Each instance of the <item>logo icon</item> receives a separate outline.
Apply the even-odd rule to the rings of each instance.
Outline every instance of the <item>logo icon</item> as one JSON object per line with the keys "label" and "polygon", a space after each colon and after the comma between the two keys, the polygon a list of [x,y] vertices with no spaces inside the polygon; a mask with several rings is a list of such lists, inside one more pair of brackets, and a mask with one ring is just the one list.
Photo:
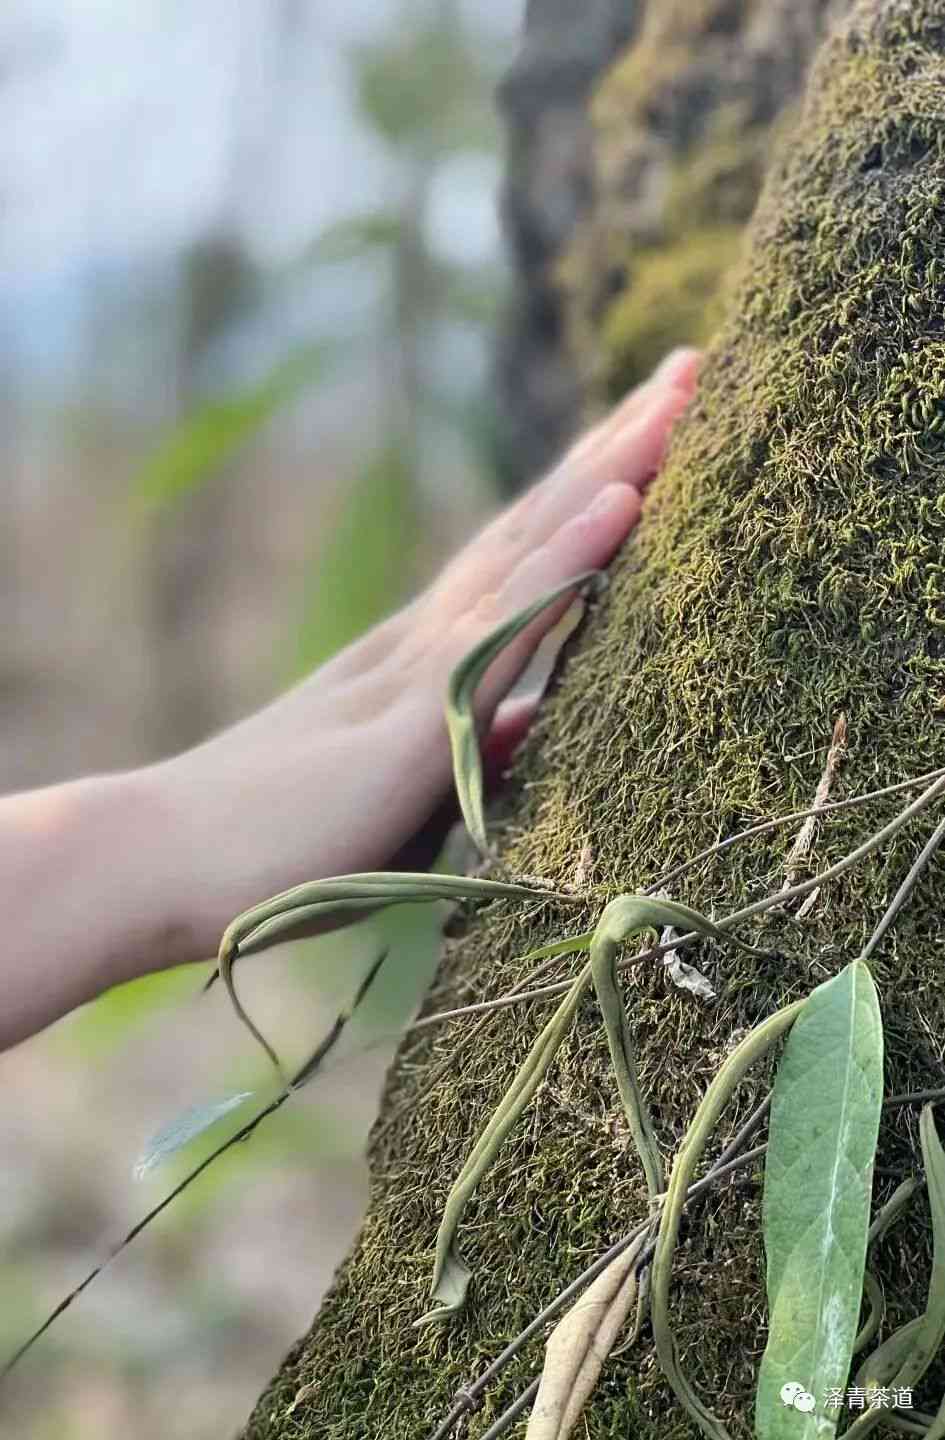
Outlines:
{"label": "logo icon", "polygon": [[780,1397],[783,1405],[788,1408],[793,1408],[803,1413],[810,1413],[814,1410],[815,1404],[814,1396],[803,1388],[799,1382],[785,1382],[780,1391]]}

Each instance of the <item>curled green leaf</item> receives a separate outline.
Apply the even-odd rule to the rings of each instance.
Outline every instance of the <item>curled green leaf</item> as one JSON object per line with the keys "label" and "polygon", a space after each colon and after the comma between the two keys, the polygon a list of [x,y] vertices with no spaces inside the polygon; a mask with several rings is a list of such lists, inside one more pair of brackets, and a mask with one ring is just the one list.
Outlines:
{"label": "curled green leaf", "polygon": [[672,1262],[678,1240],[680,1222],[693,1174],[720,1116],[738,1085],[751,1066],[765,1055],[796,1020],[806,1001],[798,1001],[778,1011],[750,1032],[733,1051],[713,1080],[698,1107],[677,1155],[665,1197],[651,1270],[651,1319],[657,1355],[666,1377],[686,1411],[710,1440],[729,1440],[729,1433],[721,1422],[703,1403],[690,1384],[679,1363],[669,1315],[669,1297]]}
{"label": "curled green leaf", "polygon": [[645,1174],[651,1201],[663,1191],[662,1163],[648,1108],[638,1082],[632,1036],[625,1006],[617,982],[615,964],[620,946],[636,934],[651,931],[658,936],[663,927],[668,926],[731,941],[755,956],[761,953],[689,907],[658,897],[628,895],[618,897],[607,905],[594,932],[590,948],[592,974],[605,1026],[611,1058],[623,1107]]}
{"label": "curled green leaf", "polygon": [[317,922],[330,921],[349,923],[388,906],[407,903],[488,899],[552,899],[574,903],[576,897],[533,886],[510,884],[476,878],[429,873],[369,872],[322,879],[295,886],[239,914],[226,929],[220,943],[216,972],[223,981],[236,1014],[264,1050],[284,1080],[282,1066],[275,1051],[246,1012],[235,990],[233,971],[238,955],[262,950]]}
{"label": "curled green leaf", "polygon": [[484,792],[481,755],[473,711],[473,699],[476,688],[493,661],[543,610],[566,594],[602,577],[599,571],[589,571],[576,576],[557,587],[496,628],[470,651],[453,670],[448,681],[446,704],[446,720],[452,755],[455,786],[462,814],[471,837],[482,854],[488,850],[484,812]]}
{"label": "curled green leaf", "polygon": [[881,1284],[874,1272],[867,1267],[863,1279],[863,1293],[869,1307],[869,1312],[855,1338],[851,1354],[856,1355],[876,1337],[885,1315],[885,1295]]}

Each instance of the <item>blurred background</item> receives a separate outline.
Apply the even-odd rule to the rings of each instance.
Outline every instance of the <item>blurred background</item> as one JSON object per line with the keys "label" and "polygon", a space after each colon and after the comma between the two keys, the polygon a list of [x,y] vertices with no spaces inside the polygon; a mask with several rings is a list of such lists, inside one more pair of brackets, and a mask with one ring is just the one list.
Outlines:
{"label": "blurred background", "polygon": [[[496,206],[503,155],[493,91],[515,52],[522,7],[513,0],[198,0],[7,0],[0,15],[0,499],[0,790],[144,763],[187,746],[259,705],[406,598],[489,513],[514,480],[492,397],[494,336],[507,285]],[[304,1330],[358,1223],[367,1189],[361,1154],[397,1029],[409,1018],[435,965],[440,915],[403,910],[389,919],[245,965],[246,1002],[291,1059],[311,1049],[382,942],[392,950],[379,982],[325,1075],[225,1157],[124,1253],[42,1340],[0,1393],[0,1432],[40,1440],[166,1439],[170,1398],[180,1440],[233,1434],[292,1341]],[[189,1105],[264,1086],[269,1077],[218,991],[202,997],[203,966],[122,987],[0,1058],[0,1347],[4,1357],[210,1146],[251,1113],[252,1100],[179,1156],[135,1181],[132,1169],[151,1135]]]}

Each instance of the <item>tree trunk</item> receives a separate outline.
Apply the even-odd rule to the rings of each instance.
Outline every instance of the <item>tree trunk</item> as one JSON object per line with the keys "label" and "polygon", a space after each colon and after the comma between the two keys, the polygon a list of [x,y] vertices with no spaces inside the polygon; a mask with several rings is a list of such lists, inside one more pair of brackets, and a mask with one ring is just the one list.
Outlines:
{"label": "tree trunk", "polygon": [[[837,718],[846,715],[849,743],[830,798],[849,796],[945,765],[945,334],[945,3],[941,0],[859,0],[822,45],[799,119],[776,153],[698,393],[651,495],[646,521],[614,565],[610,590],[585,623],[517,768],[496,830],[502,874],[543,874],[562,887],[589,865],[588,908],[486,906],[450,945],[427,1011],[503,994],[522,978],[518,957],[533,946],[589,926],[612,895],[640,889],[695,852],[755,821],[812,805]],[[569,1042],[465,1214],[458,1243],[474,1274],[466,1311],[444,1327],[413,1328],[426,1307],[435,1232],[449,1186],[549,1012],[540,1002],[499,1010],[443,1075],[469,1021],[426,1029],[400,1051],[372,1142],[373,1200],[360,1238],[314,1322],[256,1408],[247,1439],[425,1440],[465,1387],[562,1287],[646,1214],[646,1186],[625,1132],[598,1011],[588,997]],[[934,823],[924,817],[825,888],[803,921],[781,911],[743,932],[781,958],[766,962],[709,942],[687,954],[718,992],[714,1002],[675,989],[661,965],[645,958],[630,968],[626,995],[645,1090],[667,1162],[734,1037],[787,1001],[800,997],[858,953]],[[696,1388],[739,1437],[750,1434],[754,1380],[765,1337],[759,1174],[751,1171],[693,1211],[673,1282],[680,1359]],[[940,975],[943,929],[933,868],[874,959],[886,1026],[888,1089],[944,1086],[945,986]],[[695,1433],[664,1382],[646,1329],[637,1345],[611,1361],[582,1421],[589,1437],[673,1437]],[[670,887],[674,897],[719,916],[781,886],[797,830],[788,826],[703,863]],[[889,1325],[922,1309],[928,1277],[927,1217],[918,1209],[880,1246],[876,1267],[888,1291]],[[838,860],[903,804],[894,797],[825,820],[802,867],[809,874]],[[480,1437],[541,1367],[541,1346],[531,1341],[457,1432]],[[917,1166],[916,1113],[893,1111],[881,1134],[877,1199]],[[765,1088],[766,1073],[746,1080],[717,1144],[733,1133]],[[741,20],[778,9],[744,2],[702,7]],[[933,1408],[941,1394],[941,1372],[930,1383]]]}

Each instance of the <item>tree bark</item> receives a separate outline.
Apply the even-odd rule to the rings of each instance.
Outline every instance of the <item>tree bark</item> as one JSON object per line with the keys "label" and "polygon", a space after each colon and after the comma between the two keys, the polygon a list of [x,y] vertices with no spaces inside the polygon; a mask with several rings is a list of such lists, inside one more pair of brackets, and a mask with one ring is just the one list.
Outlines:
{"label": "tree bark", "polygon": [[[502,875],[541,874],[563,887],[583,868],[588,907],[490,905],[467,919],[452,940],[426,1011],[500,995],[522,978],[519,957],[533,946],[592,925],[607,899],[652,883],[669,867],[752,822],[811,805],[839,715],[847,717],[848,746],[830,798],[843,798],[945,765],[945,311],[945,0],[859,0],[823,41],[797,120],[776,152],[693,404],[652,493],[644,523],[612,567],[611,586],[578,635],[494,820]],[[466,1311],[443,1328],[412,1328],[426,1308],[435,1232],[449,1187],[549,1011],[539,1002],[498,1011],[457,1057],[468,1020],[428,1029],[404,1046],[392,1071],[371,1145],[372,1200],[361,1235],[306,1337],[293,1350],[247,1424],[246,1440],[426,1439],[464,1388],[564,1285],[646,1214],[645,1184],[625,1132],[599,1015],[590,997],[563,1052],[465,1214],[458,1243],[474,1274]],[[687,954],[718,992],[713,1002],[676,990],[661,965],[645,958],[630,968],[626,996],[645,1091],[667,1162],[733,1039],[787,1001],[799,998],[857,954],[935,824],[923,816],[877,853],[825,886],[807,917],[778,912],[742,933],[780,958],[765,962],[708,942]],[[758,1171],[714,1192],[689,1220],[672,1287],[680,1358],[695,1387],[738,1437],[751,1433],[753,1383],[766,1337]],[[941,886],[933,866],[874,960],[886,1027],[888,1090],[945,1086]],[[583,1420],[590,1438],[696,1434],[664,1382],[646,1330],[637,1345],[609,1362]],[[797,830],[789,826],[700,865],[670,887],[673,896],[717,917],[781,886]],[[922,1309],[928,1277],[927,1217],[917,1208],[880,1246],[876,1267],[887,1289],[890,1326]],[[895,798],[841,812],[822,823],[803,869],[810,874],[838,860],[902,806]],[[890,1112],[881,1132],[877,1201],[917,1166],[917,1112]],[[541,1346],[531,1341],[457,1431],[479,1437],[540,1369]],[[759,1099],[769,1076],[749,1077],[723,1126],[719,1149]],[[702,8],[749,19],[777,9],[744,2]],[[941,1369],[929,1381],[933,1409],[941,1395]]]}

